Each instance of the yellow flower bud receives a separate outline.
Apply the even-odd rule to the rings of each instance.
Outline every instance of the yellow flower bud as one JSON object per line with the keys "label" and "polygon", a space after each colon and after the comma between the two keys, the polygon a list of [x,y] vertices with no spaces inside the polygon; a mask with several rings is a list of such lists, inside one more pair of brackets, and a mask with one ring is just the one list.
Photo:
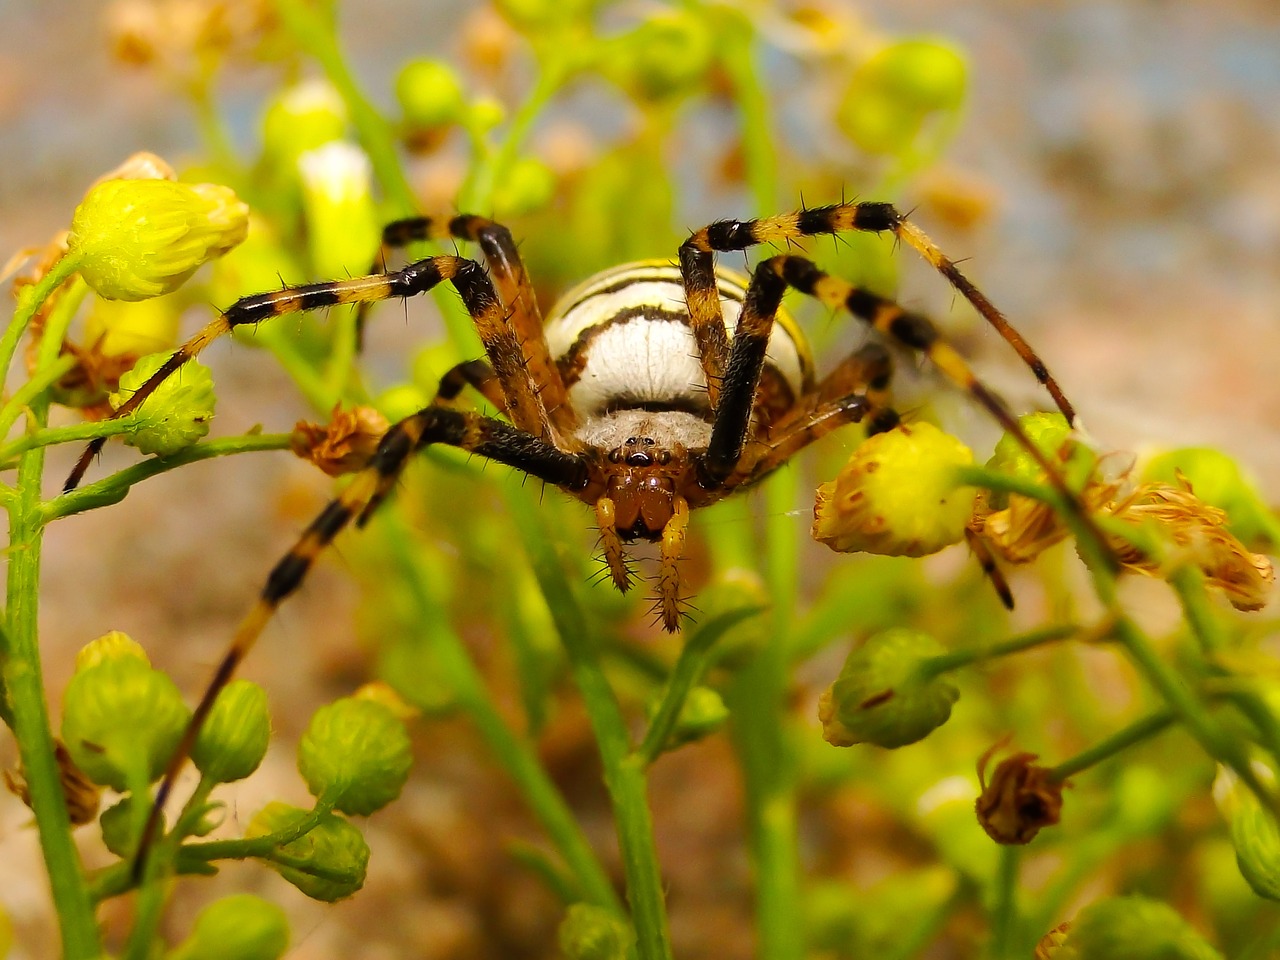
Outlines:
{"label": "yellow flower bud", "polygon": [[561,951],[568,960],[623,960],[628,954],[628,949],[635,941],[634,933],[625,920],[605,908],[591,904],[580,902],[571,905],[559,927],[558,940]]}
{"label": "yellow flower bud", "polygon": [[959,441],[927,423],[916,423],[869,437],[855,451],[834,482],[824,483],[817,492],[812,536],[838,552],[862,551],[876,554],[919,557],[930,554],[961,540],[971,514],[976,490],[958,485],[954,478],[955,468],[972,464],[972,452]]}
{"label": "yellow flower bud", "polygon": [[68,240],[70,254],[78,259],[80,275],[99,295],[107,299],[142,300],[176,290],[200,265],[227,252],[246,237],[249,210],[229,187],[213,184],[189,184],[160,180],[107,180],[92,188],[76,210]]}
{"label": "yellow flower bud", "polygon": [[76,655],[75,672],[78,673],[103,661],[124,657],[132,657],[139,660],[145,665],[150,666],[150,661],[143,647],[122,631],[111,631],[86,645]]}

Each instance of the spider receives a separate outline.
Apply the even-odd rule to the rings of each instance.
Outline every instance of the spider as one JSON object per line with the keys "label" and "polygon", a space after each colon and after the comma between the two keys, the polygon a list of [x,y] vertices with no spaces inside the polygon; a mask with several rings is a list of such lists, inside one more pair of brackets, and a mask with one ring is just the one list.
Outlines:
{"label": "spider", "polygon": [[[298,588],[317,557],[351,522],[361,527],[391,491],[413,453],[440,442],[494,460],[555,486],[593,508],[609,578],[621,592],[632,586],[625,544],[639,540],[659,543],[658,607],[662,624],[671,633],[680,629],[681,608],[679,568],[690,512],[751,486],[823,435],[847,423],[865,422],[871,432],[891,429],[899,419],[888,403],[891,357],[879,343],[860,347],[818,381],[804,337],[780,306],[788,286],[860,317],[890,341],[922,354],[1021,440],[1052,477],[1058,473],[1021,433],[1016,421],[926,317],[826,273],[804,256],[778,255],[758,263],[748,280],[716,266],[716,253],[844,231],[889,232],[919,252],[1009,341],[1071,422],[1074,412],[1042,361],[990,303],[916,226],[886,202],[847,202],[747,221],[719,221],[694,232],[680,247],[677,262],[650,261],[623,265],[596,275],[565,296],[544,321],[510,231],[492,220],[472,215],[400,220],[384,229],[383,250],[422,240],[460,239],[478,244],[486,265],[460,256],[431,256],[399,269],[353,279],[307,284],[242,298],[178,349],[114,414],[123,418],[137,409],[162,381],[231,329],[298,311],[416,296],[446,281],[455,287],[475,324],[487,358],[458,364],[443,377],[435,402],[389,428],[365,469],[316,517],[270,573],[255,605],[241,623],[201,700],[158,789],[142,851],[205,716],[280,604]],[[454,402],[466,385],[478,390],[505,416],[504,420],[459,407]],[[86,449],[64,487],[73,489],[104,441],[99,438]]]}

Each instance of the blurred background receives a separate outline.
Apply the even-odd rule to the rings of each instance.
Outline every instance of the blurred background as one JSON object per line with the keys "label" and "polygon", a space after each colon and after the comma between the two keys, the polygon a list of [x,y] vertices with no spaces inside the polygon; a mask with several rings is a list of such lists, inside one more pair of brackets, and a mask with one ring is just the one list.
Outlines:
{"label": "blurred background", "polygon": [[[958,132],[940,160],[899,195],[876,196],[916,210],[917,220],[1014,321],[1045,358],[1103,450],[1206,443],[1233,454],[1272,492],[1280,482],[1280,73],[1280,7],[1268,1],[1044,2],[835,1],[749,5],[770,42],[760,52],[779,145],[836,172],[829,195],[804,192],[809,204],[865,193],[860,170],[828,121],[840,92],[813,81],[812,37],[795,24],[823,17],[857,31],[947,37],[968,55],[971,85]],[[48,532],[42,632],[48,642],[48,687],[59,691],[71,670],[71,651],[111,628],[143,641],[184,690],[195,691],[267,569],[328,493],[325,479],[282,453],[206,463],[143,483],[118,507],[61,522]],[[0,187],[0,254],[41,245],[63,228],[89,182],[136,150],[151,150],[180,165],[202,150],[190,107],[148,73],[113,58],[107,23],[117,3],[4,0],[0,10]],[[502,875],[500,842],[486,830],[486,817],[519,819],[518,802],[502,795],[502,779],[470,765],[465,725],[444,723],[425,734],[431,770],[370,827],[375,871],[365,894],[333,910],[298,901],[294,956],[331,956],[351,942],[340,935],[389,910],[420,956],[521,956],[510,945],[546,936],[536,883]],[[342,571],[345,556],[322,567],[269,633],[246,672],[268,682],[281,734],[294,736],[313,706],[355,686],[366,672],[349,624],[358,598]],[[366,93],[386,107],[398,66],[424,55],[461,64],[460,38],[477,28],[470,2],[374,2],[345,10],[340,35]],[[218,431],[285,430],[308,412],[265,353],[225,342],[210,351],[220,398]],[[753,212],[742,184],[706,172],[725,161],[724,122],[695,105],[683,120],[674,230]],[[49,930],[42,870],[25,808],[13,800],[0,805],[0,859],[7,877],[0,900],[23,932]],[[549,111],[531,140],[549,150],[606,142],[631,121],[605,93],[586,88]],[[251,154],[274,73],[248,66],[222,74],[218,94],[234,147]],[[719,846],[720,854],[699,860],[709,877],[741,873],[741,850],[725,834],[731,794],[684,812],[665,840]],[[1044,402],[1002,343],[963,318],[955,336],[1017,410]],[[291,790],[292,751],[279,747],[262,775],[238,789],[229,817]],[[901,300],[945,317],[953,302],[945,284],[919,264],[903,264]],[[371,364],[390,364],[425,328],[392,312],[370,341]],[[574,236],[548,236],[555,222],[532,222],[531,261],[570,258]],[[687,956],[748,956],[726,900],[722,945],[686,940]],[[591,794],[575,752],[591,749],[567,732],[557,762]],[[394,908],[398,890],[427,888],[431,902],[412,917]],[[658,792],[677,797],[688,765],[674,762]],[[399,956],[389,937],[373,937],[361,957]],[[429,197],[433,173],[448,184],[451,168],[420,168],[415,184]],[[233,876],[229,888],[271,883],[260,870]],[[73,450],[51,456],[50,483],[60,478]],[[654,5],[620,3],[619,17],[643,15]],[[112,449],[98,476],[130,455]],[[487,939],[476,932],[496,925],[509,931]],[[607,844],[607,817],[593,826]],[[434,864],[424,880],[418,858]]]}

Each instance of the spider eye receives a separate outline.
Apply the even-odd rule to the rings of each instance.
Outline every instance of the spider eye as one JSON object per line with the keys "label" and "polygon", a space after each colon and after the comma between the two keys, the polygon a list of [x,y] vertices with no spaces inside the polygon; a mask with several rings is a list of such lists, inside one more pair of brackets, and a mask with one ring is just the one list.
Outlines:
{"label": "spider eye", "polygon": [[644,445],[648,446],[652,446],[656,443],[652,437],[644,437],[643,440]]}
{"label": "spider eye", "polygon": [[618,463],[622,461],[622,452],[621,448],[613,448],[607,455],[607,459],[612,463]]}
{"label": "spider eye", "polygon": [[666,450],[661,450],[657,456],[657,460],[660,465],[667,465],[671,460],[671,453]]}

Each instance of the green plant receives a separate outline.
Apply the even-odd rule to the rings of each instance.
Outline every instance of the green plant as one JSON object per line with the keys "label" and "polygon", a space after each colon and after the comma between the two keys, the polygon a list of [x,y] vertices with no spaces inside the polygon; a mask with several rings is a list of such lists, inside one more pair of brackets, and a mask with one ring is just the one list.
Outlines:
{"label": "green plant", "polygon": [[[759,60],[770,39],[753,7],[692,3],[617,26],[598,3],[498,2],[497,37],[462,70],[436,63],[407,65],[395,84],[401,117],[375,108],[351,76],[329,9],[277,0],[274,21],[242,37],[199,33],[188,50],[162,38],[150,54],[192,99],[207,138],[202,190],[161,179],[109,180],[82,204],[66,254],[23,287],[0,349],[7,370],[26,336],[30,374],[0,409],[10,537],[2,716],[17,736],[67,956],[100,956],[97,904],[139,889],[136,925],[113,938],[125,956],[154,956],[171,873],[191,884],[226,860],[258,859],[316,900],[353,895],[364,880],[370,850],[345,814],[369,814],[399,793],[407,757],[401,717],[417,710],[419,730],[457,714],[478,734],[543,839],[511,854],[562,901],[561,949],[569,956],[681,956],[667,918],[668,889],[688,890],[677,852],[660,849],[654,830],[675,811],[654,799],[662,763],[713,731],[705,690],[728,708],[729,771],[741,771],[755,943],[759,956],[917,956],[936,937],[993,957],[1025,956],[1089,881],[1176,899],[1168,870],[1225,849],[1241,858],[1254,891],[1270,897],[1276,791],[1263,769],[1280,763],[1272,669],[1260,646],[1269,627],[1229,613],[1205,581],[1238,584],[1252,560],[1216,534],[1218,517],[1185,500],[1127,501],[1096,474],[1094,456],[1070,457],[1067,472],[1106,538],[1084,528],[1030,461],[1003,447],[986,467],[938,468],[925,496],[961,481],[984,497],[976,534],[1007,560],[1019,550],[1041,556],[1024,582],[1049,597],[1036,630],[1015,629],[975,571],[930,576],[904,558],[853,556],[806,576],[794,519],[804,475],[793,468],[771,479],[756,501],[730,500],[703,521],[702,618],[677,644],[652,638],[633,602],[587,587],[591,535],[578,508],[436,449],[349,549],[383,688],[323,709],[299,753],[311,808],[274,801],[256,813],[242,837],[206,839],[220,817],[222,786],[257,767],[266,718],[257,687],[228,688],[196,749],[199,785],[177,810],[140,885],[130,870],[151,788],[186,716],[169,680],[119,637],[91,646],[64,701],[60,751],[48,714],[36,630],[41,530],[56,519],[119,502],[137,482],[209,458],[297,447],[297,433],[204,438],[213,397],[192,375],[183,398],[157,396],[127,418],[49,426],[52,404],[92,408],[170,342],[139,349],[137,333],[168,329],[182,299],[226,304],[281,282],[362,271],[376,254],[377,223],[420,211],[405,160],[453,149],[465,159],[455,206],[515,218],[533,274],[554,290],[618,260],[674,252],[686,185],[670,172],[689,109],[718,109],[735,129],[717,182],[762,214],[790,206],[799,193],[833,195],[851,175],[786,152]],[[829,123],[848,137],[860,195],[895,197],[938,156],[962,117],[965,59],[947,42],[855,32],[850,55],[814,62],[840,95]],[[428,401],[444,368],[480,352],[469,319],[448,294],[437,298],[446,333],[383,385],[361,364],[356,317],[343,310],[255,333],[316,412],[375,408],[389,421]],[[569,708],[579,703],[599,759],[617,832],[623,895],[599,846],[535,745]],[[256,156],[240,158],[219,126],[216,75],[249,48],[326,79],[303,98],[292,85],[272,103]],[[627,134],[564,159],[542,155],[532,132],[574,86],[607,87],[633,119]],[[1194,884],[1203,919],[1233,956],[1264,955],[1276,924],[1219,857]],[[118,435],[156,457],[47,500],[42,492],[47,447]],[[270,907],[240,901],[212,907],[172,956],[200,956],[220,924],[252,931],[242,956],[279,956],[287,942]],[[798,703],[833,681],[847,639],[864,640],[829,697],[846,729],[869,728],[887,747],[933,735],[893,753],[831,749]],[[1157,636],[1139,624],[1120,594],[1115,557],[1169,580],[1182,618]],[[86,876],[72,841],[70,812],[91,805],[78,772],[125,795],[101,815],[102,839],[120,861]],[[1057,764],[1040,768],[1018,753],[994,769],[984,807],[1015,818],[1012,831],[976,822],[977,763],[992,741],[1007,730]],[[1228,476],[1216,502],[1256,550],[1277,544],[1276,519],[1241,478]],[[890,293],[896,263],[885,241],[860,235],[835,257],[834,271]],[[1019,801],[1060,790],[1071,777],[1062,823],[1027,848],[994,846],[986,834],[1022,836]],[[524,98],[504,102],[477,91],[483,72],[532,72]],[[1129,866],[1124,857],[1146,839],[1190,832],[1192,843]],[[331,466],[378,429],[371,412],[331,443]],[[1018,510],[1046,524],[1031,543],[992,519]],[[1033,896],[1021,865],[1042,849],[1058,860]],[[1087,563],[1088,600],[1068,588],[1075,559],[1060,544],[1071,535]],[[856,442],[846,435],[811,458],[830,477]],[[882,714],[931,691],[928,724]],[[1219,765],[1234,777],[1218,793],[1230,830],[1208,809],[1209,786]],[[1126,709],[1092,694],[1091,671],[1126,691]],[[1143,907],[1124,917],[1129,939],[1166,920]],[[1204,455],[1181,468],[1205,498]],[[889,865],[881,883],[852,879],[858,866]],[[882,829],[859,829],[850,807],[873,809]],[[146,296],[134,307],[103,308],[100,296]],[[1153,477],[1176,489],[1178,465],[1161,462]],[[1048,426],[1045,447],[1056,455],[1067,434]],[[966,940],[971,917],[982,920],[983,944]]]}

